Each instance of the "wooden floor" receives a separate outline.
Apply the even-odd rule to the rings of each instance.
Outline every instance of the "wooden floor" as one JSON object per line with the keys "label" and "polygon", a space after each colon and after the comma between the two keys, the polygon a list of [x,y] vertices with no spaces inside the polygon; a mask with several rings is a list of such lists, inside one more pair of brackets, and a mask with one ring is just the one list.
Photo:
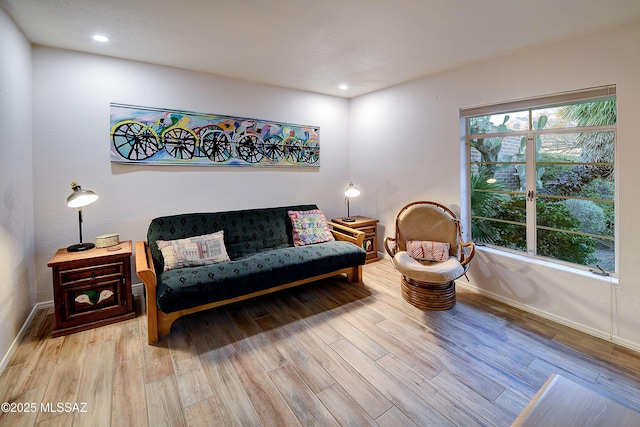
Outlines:
{"label": "wooden floor", "polygon": [[162,338],[158,346],[147,346],[144,313],[135,319],[63,337],[50,338],[54,320],[50,309],[39,312],[0,380],[0,401],[10,402],[9,407],[22,413],[0,413],[0,426],[54,425],[59,426],[179,426],[184,425],[291,426],[300,425],[401,426],[406,425],[509,426],[553,372],[594,390],[630,408],[640,411],[640,355],[460,289],[456,306],[447,312],[422,312],[400,299],[400,278],[386,260],[364,266],[363,284],[347,284],[343,278],[331,279],[224,308],[189,316],[175,323],[170,336]]}

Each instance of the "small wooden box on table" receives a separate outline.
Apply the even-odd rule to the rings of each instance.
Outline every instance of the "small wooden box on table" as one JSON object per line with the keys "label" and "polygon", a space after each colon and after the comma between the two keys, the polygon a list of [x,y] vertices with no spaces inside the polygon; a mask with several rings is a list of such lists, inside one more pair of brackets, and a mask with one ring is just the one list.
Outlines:
{"label": "small wooden box on table", "polygon": [[66,248],[60,248],[47,264],[52,268],[54,296],[56,329],[51,333],[54,337],[77,332],[135,317],[131,287],[131,267],[132,241],[125,241],[118,245],[106,248],[96,248],[79,252],[68,252]]}
{"label": "small wooden box on table", "polygon": [[330,220],[338,224],[362,231],[365,233],[363,244],[363,248],[367,252],[366,263],[374,262],[378,260],[377,222],[378,223],[377,219],[357,215],[349,217],[355,220],[350,222],[346,221],[342,218],[334,218]]}

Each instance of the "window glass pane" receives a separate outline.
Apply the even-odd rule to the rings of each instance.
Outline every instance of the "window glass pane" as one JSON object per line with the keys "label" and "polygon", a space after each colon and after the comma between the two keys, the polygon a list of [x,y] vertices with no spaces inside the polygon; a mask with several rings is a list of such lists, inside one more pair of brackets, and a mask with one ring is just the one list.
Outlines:
{"label": "window glass pane", "polygon": [[613,164],[614,156],[614,132],[590,132],[559,134],[547,134],[537,136],[537,166],[539,183],[537,189],[538,193],[557,195],[610,200],[614,200],[614,168]]}
{"label": "window glass pane", "polygon": [[614,237],[615,216],[614,216],[613,201],[605,202],[574,198],[570,198],[562,199],[538,196],[537,201],[538,216],[537,221],[538,225],[546,227],[574,231],[599,237]]}
{"label": "window glass pane", "polygon": [[523,111],[500,114],[496,114],[488,116],[469,117],[469,134],[481,134],[496,133],[512,131],[525,131],[529,129],[529,114],[527,110]]}
{"label": "window glass pane", "polygon": [[562,133],[538,135],[537,139],[537,161],[554,162],[609,163],[613,163],[614,159],[614,140],[615,136],[613,131],[602,131],[598,132]]}
{"label": "window glass pane", "polygon": [[615,272],[615,243],[613,240],[605,239],[601,239],[595,238],[596,243],[596,247],[595,256],[597,260],[595,264],[591,264],[592,268],[595,265],[597,269],[598,266],[608,272]]}
{"label": "window glass pane", "polygon": [[477,218],[472,218],[472,233],[474,241],[519,251],[526,252],[526,225],[504,223]]}
{"label": "window glass pane", "polygon": [[538,176],[544,167],[544,171],[539,180],[537,189],[538,195],[553,195],[563,197],[572,197],[592,199],[595,201],[606,201],[613,202],[614,194],[613,167],[577,165],[551,164],[543,164],[538,166]]}
{"label": "window glass pane", "polygon": [[526,153],[526,137],[517,135],[512,136],[487,138],[475,138],[470,141],[471,147],[471,162],[499,162],[526,161],[525,157]]}
{"label": "window glass pane", "polygon": [[470,148],[471,168],[472,173],[483,174],[485,180],[497,181],[505,185],[500,191],[523,191],[526,184],[525,174],[526,168],[526,137],[515,134],[515,136],[487,138],[479,138],[471,140]]}
{"label": "window glass pane", "polygon": [[[473,190],[471,198],[472,220],[472,240],[518,250],[526,251],[526,210],[524,194],[511,194],[490,190],[504,188],[499,182],[493,183],[472,183]],[[497,222],[491,219],[500,219]],[[474,176],[476,180],[480,178]]]}
{"label": "window glass pane", "polygon": [[[533,130],[547,129],[614,125],[617,121],[616,99],[610,99],[575,103],[561,106],[540,108],[532,110],[532,118],[533,122],[543,126],[533,126]],[[545,115],[547,119],[539,119]]]}
{"label": "window glass pane", "polygon": [[536,109],[532,110],[532,130],[553,129],[573,127],[576,125],[570,121],[572,120],[563,117],[559,114],[562,108],[563,107],[549,107],[541,109]]}
{"label": "window glass pane", "polygon": [[[583,188],[583,192],[598,209],[592,208],[595,212],[593,222],[596,220],[601,221],[601,215],[604,215],[604,227],[601,226],[598,228],[599,232],[594,234],[615,238],[615,203],[614,184],[613,180],[603,179],[599,178],[592,181]],[[601,214],[599,209],[603,210]]]}
{"label": "window glass pane", "polygon": [[549,257],[564,261],[582,265],[595,267],[597,260],[596,253],[597,241],[592,237],[569,233],[565,232],[542,229],[537,229],[537,254],[543,256]]}
{"label": "window glass pane", "polygon": [[523,252],[527,252],[526,231],[526,226],[522,225],[506,224],[500,230],[501,246],[505,248],[519,251]]}
{"label": "window glass pane", "polygon": [[592,267],[600,266],[607,271],[614,271],[615,265],[615,257],[613,204],[605,203],[601,204],[586,200],[577,199],[555,200],[539,197],[537,201],[537,254],[554,258],[565,261]]}

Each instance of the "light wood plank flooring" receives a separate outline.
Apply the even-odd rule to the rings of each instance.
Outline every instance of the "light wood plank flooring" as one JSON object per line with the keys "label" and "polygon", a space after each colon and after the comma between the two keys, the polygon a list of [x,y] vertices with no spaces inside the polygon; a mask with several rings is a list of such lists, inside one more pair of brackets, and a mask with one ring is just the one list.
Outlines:
{"label": "light wood plank flooring", "polygon": [[[402,301],[399,290],[400,279],[387,260],[365,265],[363,284],[347,284],[343,278],[330,279],[235,305],[189,316],[175,323],[171,334],[154,346],[147,346],[144,313],[132,320],[62,337],[50,338],[54,320],[51,310],[40,310],[0,380],[0,401],[13,402],[15,410],[32,403],[33,412],[0,414],[1,426],[183,426],[289,426],[306,425],[329,426],[402,426],[406,425],[509,426],[551,374],[556,373],[596,391],[632,409],[640,411],[640,355],[458,288],[458,304],[447,312],[423,312]],[[138,300],[138,312],[145,312]]]}

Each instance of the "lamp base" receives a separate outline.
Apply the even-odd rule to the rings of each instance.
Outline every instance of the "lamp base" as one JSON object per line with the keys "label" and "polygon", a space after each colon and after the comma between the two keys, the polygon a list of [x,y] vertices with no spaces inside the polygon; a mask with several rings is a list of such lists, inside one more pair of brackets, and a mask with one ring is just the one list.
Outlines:
{"label": "lamp base", "polygon": [[81,243],[79,244],[75,244],[67,247],[67,251],[70,252],[78,252],[87,250],[91,249],[95,247],[95,244],[91,243]]}
{"label": "lamp base", "polygon": [[351,217],[344,217],[340,219],[344,222],[355,222],[356,220],[355,218]]}

